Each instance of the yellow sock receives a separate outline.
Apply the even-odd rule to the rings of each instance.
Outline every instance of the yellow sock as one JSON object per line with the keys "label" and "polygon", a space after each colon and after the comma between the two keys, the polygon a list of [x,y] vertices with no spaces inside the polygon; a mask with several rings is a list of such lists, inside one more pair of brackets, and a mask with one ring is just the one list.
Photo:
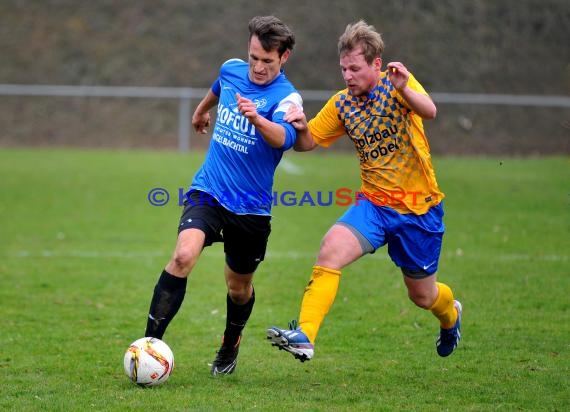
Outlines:
{"label": "yellow sock", "polygon": [[325,316],[330,309],[335,299],[339,285],[341,272],[340,271],[318,266],[314,266],[310,280],[305,290],[302,301],[299,319],[299,325],[312,343],[315,341],[318,331]]}
{"label": "yellow sock", "polygon": [[448,329],[453,327],[457,320],[458,315],[454,305],[454,298],[451,289],[445,284],[437,282],[436,284],[438,288],[438,295],[435,302],[429,309],[439,320],[441,325],[441,328]]}

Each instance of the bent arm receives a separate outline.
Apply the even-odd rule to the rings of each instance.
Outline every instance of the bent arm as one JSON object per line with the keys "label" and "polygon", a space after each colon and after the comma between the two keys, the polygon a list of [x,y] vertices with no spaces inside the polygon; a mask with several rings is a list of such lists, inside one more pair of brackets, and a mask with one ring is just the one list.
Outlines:
{"label": "bent arm", "polygon": [[260,133],[269,146],[276,148],[281,148],[285,143],[285,136],[286,132],[284,127],[267,119],[262,116],[257,116],[253,119],[250,119],[251,123],[255,126],[256,130]]}
{"label": "bent arm", "polygon": [[192,119],[192,124],[196,132],[203,134],[207,133],[207,129],[210,125],[210,110],[218,104],[219,97],[214,94],[210,88],[205,96],[200,102],[196,108],[193,114]]}
{"label": "bent arm", "polygon": [[248,119],[251,124],[253,124],[256,129],[261,135],[268,145],[274,148],[281,148],[285,143],[286,135],[286,131],[283,126],[268,119],[258,114],[256,106],[254,102],[244,97],[237,93],[236,96],[239,112]]}
{"label": "bent arm", "polygon": [[434,119],[437,114],[437,109],[433,101],[428,95],[422,94],[413,90],[406,85],[403,89],[399,91],[400,95],[405,99],[409,106],[411,110],[417,114],[423,119]]}
{"label": "bent arm", "polygon": [[400,95],[406,102],[410,109],[423,119],[434,119],[438,113],[435,105],[431,98],[426,94],[421,93],[409,87],[408,81],[410,78],[411,74],[403,64],[399,62],[391,62],[387,64],[389,79]]}

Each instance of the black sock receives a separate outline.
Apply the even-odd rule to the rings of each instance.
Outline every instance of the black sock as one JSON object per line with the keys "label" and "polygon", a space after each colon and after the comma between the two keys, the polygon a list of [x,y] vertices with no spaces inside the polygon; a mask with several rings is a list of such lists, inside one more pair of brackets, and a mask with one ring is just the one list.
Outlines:
{"label": "black sock", "polygon": [[153,337],[162,339],[168,325],[180,308],[185,296],[187,282],[187,278],[180,278],[172,275],[164,270],[161,275],[155,287],[150,307],[145,334],[146,337]]}
{"label": "black sock", "polygon": [[239,305],[233,302],[228,293],[227,298],[227,313],[226,328],[224,332],[224,345],[230,346],[234,346],[237,342],[252,312],[255,301],[255,292],[253,289],[252,295],[249,301],[242,305]]}

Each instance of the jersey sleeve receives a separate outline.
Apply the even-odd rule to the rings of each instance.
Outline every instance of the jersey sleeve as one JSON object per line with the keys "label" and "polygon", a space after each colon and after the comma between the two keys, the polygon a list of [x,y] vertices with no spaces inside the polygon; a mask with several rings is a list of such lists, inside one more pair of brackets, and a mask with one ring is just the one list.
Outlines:
{"label": "jersey sleeve", "polygon": [[294,127],[289,123],[283,120],[284,115],[293,104],[303,110],[303,102],[299,93],[293,92],[279,102],[274,112],[271,120],[275,123],[279,124],[285,128],[285,142],[281,149],[286,150],[290,149],[296,142],[297,133]]}
{"label": "jersey sleeve", "polygon": [[[411,72],[408,81],[407,86],[411,89],[418,93],[428,96],[430,96],[429,95],[422,85],[419,82],[413,75]],[[410,109],[405,99],[398,93],[397,95],[399,100],[406,108]]]}
{"label": "jersey sleeve", "polygon": [[220,96],[221,88],[221,84],[220,77],[219,77],[212,83],[211,88],[212,93],[218,97]]}
{"label": "jersey sleeve", "polygon": [[218,77],[215,79],[210,88],[212,92],[215,96],[220,97],[221,89],[221,71],[223,67],[223,65],[222,65],[218,74]]}
{"label": "jersey sleeve", "polygon": [[315,143],[323,147],[329,147],[332,143],[345,134],[344,124],[339,120],[340,92],[331,97],[315,117],[309,121],[308,126]]}
{"label": "jersey sleeve", "polygon": [[244,61],[236,58],[231,58],[233,59],[229,59],[222,63],[219,70],[218,76],[211,86],[212,93],[218,97],[220,97],[221,89],[221,80],[223,76],[228,74],[231,70],[231,69],[237,65],[244,63]]}
{"label": "jersey sleeve", "polygon": [[408,87],[417,92],[426,95],[428,95],[427,91],[424,88],[411,72],[410,75],[408,79]]}

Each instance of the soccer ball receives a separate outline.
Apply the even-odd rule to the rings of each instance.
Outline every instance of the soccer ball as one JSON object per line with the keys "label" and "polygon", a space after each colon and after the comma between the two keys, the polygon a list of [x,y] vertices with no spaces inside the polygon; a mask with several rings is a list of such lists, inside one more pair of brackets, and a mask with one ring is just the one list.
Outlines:
{"label": "soccer ball", "polygon": [[140,386],[155,386],[164,383],[170,376],[174,367],[174,358],[173,353],[167,344],[163,341],[159,339],[150,337],[144,337],[133,342],[128,348],[124,356],[124,369],[127,376],[135,383]]}

